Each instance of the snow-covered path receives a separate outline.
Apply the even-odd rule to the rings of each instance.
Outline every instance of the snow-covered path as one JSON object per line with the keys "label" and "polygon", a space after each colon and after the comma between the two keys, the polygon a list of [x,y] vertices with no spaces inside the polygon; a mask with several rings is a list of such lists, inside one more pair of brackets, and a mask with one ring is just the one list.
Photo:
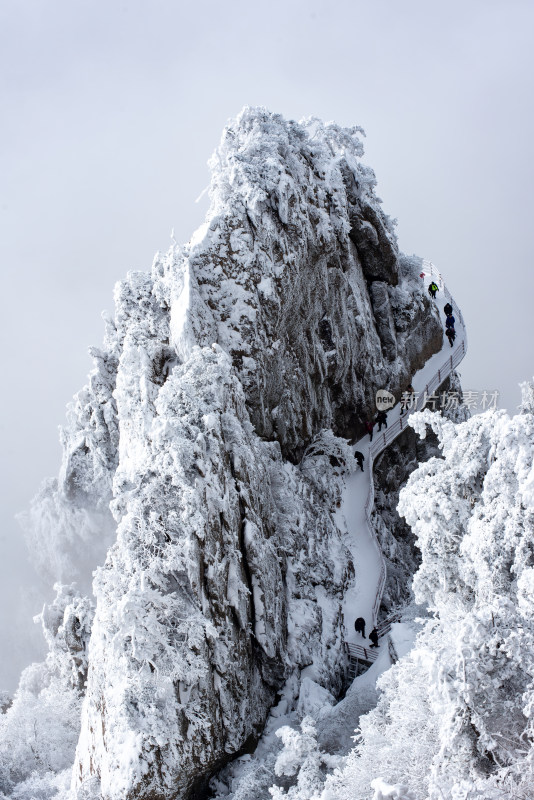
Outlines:
{"label": "snow-covered path", "polygon": [[455,320],[456,340],[452,348],[444,335],[442,349],[430,358],[413,377],[412,384],[418,399],[416,407],[401,416],[399,402],[388,414],[388,428],[379,433],[376,428],[372,445],[367,434],[353,448],[365,454],[364,473],[359,469],[346,479],[341,506],[336,515],[336,522],[341,530],[347,530],[347,544],[352,554],[355,567],[355,579],[345,598],[344,607],[345,641],[368,646],[369,642],[354,631],[354,622],[357,617],[364,617],[366,624],[366,637],[376,622],[376,616],[385,583],[385,563],[368,516],[372,508],[374,494],[371,490],[372,482],[372,463],[379,453],[405,429],[408,415],[413,410],[420,410],[425,403],[425,395],[430,396],[465,355],[467,347],[467,339],[462,314],[445,287],[442,277],[433,265],[425,261],[423,265],[425,288],[434,280],[440,289],[434,302],[438,308],[445,327],[444,306],[448,301],[452,303]]}
{"label": "snow-covered path", "polygon": [[[365,512],[365,506],[370,484],[369,469],[370,459],[366,457],[363,474],[359,469],[348,477],[343,492],[341,508],[337,511],[336,522],[341,530],[346,529],[348,533],[347,542],[352,555],[355,568],[355,581],[345,596],[344,605],[345,634],[346,640],[368,646],[369,642],[354,631],[354,620],[358,617],[363,617],[366,622],[366,636],[372,628],[373,606],[381,570],[381,558],[374,538],[369,530]],[[357,449],[366,454],[368,448],[361,450],[359,441]]]}

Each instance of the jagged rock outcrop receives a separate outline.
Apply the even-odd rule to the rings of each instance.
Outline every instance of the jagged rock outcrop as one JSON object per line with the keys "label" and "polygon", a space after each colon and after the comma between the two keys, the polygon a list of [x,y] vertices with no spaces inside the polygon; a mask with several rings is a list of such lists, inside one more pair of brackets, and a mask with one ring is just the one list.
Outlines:
{"label": "jagged rock outcrop", "polygon": [[90,643],[87,687],[73,779],[73,791],[111,800],[200,797],[210,774],[256,740],[274,697],[288,676],[307,666],[313,679],[335,694],[342,688],[343,594],[353,573],[350,556],[334,518],[340,495],[339,472],[352,456],[342,441],[363,433],[363,420],[374,412],[375,390],[386,387],[398,396],[428,357],[442,347],[442,327],[418,277],[419,260],[399,255],[392,224],[374,194],[374,173],[362,165],[358,131],[312,120],[298,125],[262,109],[247,109],[226,129],[213,161],[212,204],[207,221],[186,246],[156,257],[151,274],[133,273],[117,287],[115,321],[108,321],[104,350],[95,352],[96,370],[74,406],[64,438],[65,460],[60,482],[49,486],[44,499],[50,527],[61,526],[59,541],[107,543],[110,504],[117,536],[95,578],[96,613]]}
{"label": "jagged rock outcrop", "polygon": [[[341,600],[350,562],[331,517],[334,500],[312,507],[311,491],[319,498],[319,489],[288,464],[285,472],[278,444],[261,442],[250,424],[243,393],[228,357],[219,346],[193,349],[186,363],[175,367],[149,406],[136,395],[147,383],[139,373],[153,369],[148,344],[139,334],[128,355],[125,341],[125,386],[119,370],[117,401],[119,417],[130,420],[121,445],[129,455],[114,477],[118,497],[113,506],[119,523],[117,540],[95,582],[98,603],[92,638],[87,700],[84,710],[75,776],[78,784],[97,774],[103,797],[150,796],[183,796],[197,792],[206,776],[258,736],[276,692],[296,662],[303,667],[318,658],[318,675],[339,689],[341,684]],[[318,607],[316,585],[328,596]],[[334,475],[330,475],[324,491],[335,491]],[[304,528],[300,513],[308,523],[313,519],[314,529]],[[339,560],[327,551],[337,543]]]}
{"label": "jagged rock outcrop", "polygon": [[394,361],[397,356],[397,346],[394,322],[387,288],[387,284],[381,281],[374,281],[370,287],[370,295],[374,316],[377,323],[378,331],[382,346],[384,356],[390,361]]}
{"label": "jagged rock outcrop", "polygon": [[[213,206],[209,221],[194,238],[187,261],[188,275],[212,316],[208,325],[206,311],[192,326],[200,342],[210,344],[214,336],[230,355],[242,381],[253,425],[262,438],[279,440],[284,456],[297,461],[311,438],[321,428],[333,429],[336,434],[348,438],[363,433],[361,417],[373,411],[375,391],[385,385],[399,395],[414,373],[430,355],[441,347],[442,327],[420,285],[414,260],[399,258],[393,228],[374,195],[375,175],[358,161],[362,151],[356,132],[319,124],[301,126],[264,111],[245,111],[237,124],[227,129],[212,164],[216,167],[212,188]],[[369,292],[382,297],[382,303],[369,303]],[[167,261],[155,266],[167,273]],[[385,359],[379,350],[382,341]]]}

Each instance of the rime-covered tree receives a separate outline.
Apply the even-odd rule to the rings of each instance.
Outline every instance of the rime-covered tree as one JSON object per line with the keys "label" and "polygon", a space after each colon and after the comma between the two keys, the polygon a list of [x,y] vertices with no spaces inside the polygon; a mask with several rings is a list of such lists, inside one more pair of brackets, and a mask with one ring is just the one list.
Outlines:
{"label": "rime-covered tree", "polygon": [[413,651],[381,678],[382,697],[377,707],[362,720],[357,745],[344,770],[329,778],[321,800],[339,800],[353,792],[363,792],[377,776],[394,785],[405,784],[419,800],[448,800],[503,797],[513,799],[531,797],[534,790],[533,748],[534,674],[534,445],[533,384],[524,384],[521,413],[511,418],[503,411],[487,412],[458,425],[428,411],[414,416],[410,422],[423,437],[429,425],[439,436],[443,458],[433,458],[415,470],[401,494],[399,509],[415,531],[423,562],[413,581],[417,602],[427,605],[433,616],[424,626]]}
{"label": "rime-covered tree", "polygon": [[12,702],[0,717],[0,791],[9,797],[16,786],[16,796],[22,800],[29,800],[33,797],[53,797],[60,786],[55,777],[59,772],[68,771],[62,782],[67,783],[78,737],[81,704],[88,663],[88,642],[94,610],[90,601],[77,593],[74,586],[65,586],[57,584],[55,601],[44,606],[39,618],[49,650],[45,662],[30,665],[24,671]]}

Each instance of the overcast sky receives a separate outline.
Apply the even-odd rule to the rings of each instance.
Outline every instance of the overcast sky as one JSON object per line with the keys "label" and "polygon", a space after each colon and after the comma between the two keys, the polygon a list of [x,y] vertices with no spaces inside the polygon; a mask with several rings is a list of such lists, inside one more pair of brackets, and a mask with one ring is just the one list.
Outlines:
{"label": "overcast sky", "polygon": [[113,283],[132,269],[149,270],[155,251],[168,249],[172,228],[178,241],[186,241],[203,219],[207,205],[194,202],[208,183],[207,161],[226,122],[245,105],[262,105],[295,119],[313,115],[345,125],[359,124],[367,131],[365,162],[374,168],[386,212],[397,218],[401,249],[433,260],[443,273],[468,325],[469,353],[461,367],[464,390],[500,390],[501,404],[513,412],[519,401],[518,382],[532,377],[533,228],[533,121],[534,3],[527,1],[330,0],[213,1],[141,0],[4,0],[0,5],[0,262],[4,288],[2,310],[2,524],[0,538],[0,688],[12,688],[20,667],[38,652],[29,621],[38,610],[43,592],[30,568],[14,513],[26,507],[44,477],[57,475],[60,459],[57,426],[63,422],[65,405],[82,385],[91,367],[86,348],[102,341],[102,309],[112,310]]}

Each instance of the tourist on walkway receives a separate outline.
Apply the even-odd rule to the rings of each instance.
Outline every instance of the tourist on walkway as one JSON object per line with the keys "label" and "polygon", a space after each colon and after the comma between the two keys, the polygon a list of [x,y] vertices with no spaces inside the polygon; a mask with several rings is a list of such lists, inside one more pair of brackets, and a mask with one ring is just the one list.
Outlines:
{"label": "tourist on walkway", "polygon": [[378,644],[378,633],[376,628],[375,626],[369,635],[369,639],[370,639],[372,643],[369,647],[375,647],[376,649],[379,645]]}
{"label": "tourist on walkway", "polygon": [[364,459],[364,455],[359,451],[355,451],[354,455],[362,472],[364,471],[363,465]]}
{"label": "tourist on walkway", "polygon": [[454,329],[455,321],[455,317],[451,314],[447,314],[446,319],[445,325],[447,329],[452,328]]}
{"label": "tourist on walkway", "polygon": [[364,618],[360,617],[355,620],[355,624],[354,624],[356,632],[361,634],[364,639],[365,637],[365,622]]}
{"label": "tourist on walkway", "polygon": [[434,299],[439,288],[435,282],[431,282],[428,287],[428,291],[431,297]]}
{"label": "tourist on walkway", "polygon": [[369,434],[370,438],[371,443],[372,442],[373,436],[374,421],[372,420],[367,420],[365,424],[366,429]]}
{"label": "tourist on walkway", "polygon": [[415,391],[412,384],[410,383],[407,388],[405,392],[402,393],[401,398],[401,402],[400,415],[402,415],[407,411],[408,405],[413,406],[414,398]]}
{"label": "tourist on walkway", "polygon": [[456,337],[456,334],[454,328],[448,328],[446,331],[446,335],[450,343],[450,346],[453,347],[453,343]]}
{"label": "tourist on walkway", "polygon": [[378,431],[380,432],[383,424],[387,429],[387,414],[386,412],[382,410],[383,411],[379,411],[376,418],[376,422],[378,423]]}
{"label": "tourist on walkway", "polygon": [[444,309],[443,309],[446,316],[451,315],[452,315],[453,310],[452,305],[448,302],[447,302],[444,307]]}

